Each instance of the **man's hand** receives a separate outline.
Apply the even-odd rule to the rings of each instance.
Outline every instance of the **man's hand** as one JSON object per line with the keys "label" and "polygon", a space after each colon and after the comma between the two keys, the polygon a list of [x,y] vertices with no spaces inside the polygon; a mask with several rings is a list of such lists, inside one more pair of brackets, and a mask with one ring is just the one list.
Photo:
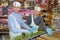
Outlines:
{"label": "man's hand", "polygon": [[46,28],[46,31],[48,35],[51,35],[52,33],[52,29],[50,28]]}
{"label": "man's hand", "polygon": [[33,33],[34,33],[38,32],[38,28],[36,27],[32,27]]}

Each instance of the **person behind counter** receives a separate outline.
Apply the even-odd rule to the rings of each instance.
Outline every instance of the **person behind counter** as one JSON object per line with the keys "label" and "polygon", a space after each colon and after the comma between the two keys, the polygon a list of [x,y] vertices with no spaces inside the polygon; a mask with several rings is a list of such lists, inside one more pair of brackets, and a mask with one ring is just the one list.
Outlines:
{"label": "person behind counter", "polygon": [[[13,3],[13,10],[14,10],[8,17],[8,23],[9,29],[10,33],[9,31],[10,36],[10,40],[14,40],[12,39],[17,36],[22,35],[22,33],[28,33],[29,34],[31,30],[32,32],[32,30],[29,26],[25,24],[23,20],[21,15],[20,15],[19,11],[21,8],[21,3],[16,1],[14,2]],[[26,29],[21,29],[21,26],[25,28]]]}
{"label": "person behind counter", "polygon": [[[40,15],[39,13],[40,13],[41,8],[39,7],[35,7],[34,9],[35,13],[33,15],[34,22],[37,26],[41,26],[42,28],[42,30],[46,30],[46,25],[44,23],[43,19]],[[26,24],[30,26],[30,25],[32,22],[32,20],[31,15],[27,17],[26,20]]]}

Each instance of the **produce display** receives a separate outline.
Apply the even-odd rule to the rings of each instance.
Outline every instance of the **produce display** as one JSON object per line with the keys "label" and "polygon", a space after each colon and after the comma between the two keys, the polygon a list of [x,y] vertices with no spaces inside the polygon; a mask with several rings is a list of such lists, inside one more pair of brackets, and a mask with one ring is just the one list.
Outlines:
{"label": "produce display", "polygon": [[37,38],[38,37],[40,37],[40,35],[46,33],[45,31],[39,31],[35,33],[25,34],[21,35],[23,36],[18,36],[13,39],[15,40],[33,40]]}
{"label": "produce display", "polygon": [[1,21],[0,22],[4,24],[5,22],[7,24],[8,23],[8,19],[1,19]]}
{"label": "produce display", "polygon": [[0,20],[0,32],[4,32],[8,31],[8,19],[4,19],[2,17]]}

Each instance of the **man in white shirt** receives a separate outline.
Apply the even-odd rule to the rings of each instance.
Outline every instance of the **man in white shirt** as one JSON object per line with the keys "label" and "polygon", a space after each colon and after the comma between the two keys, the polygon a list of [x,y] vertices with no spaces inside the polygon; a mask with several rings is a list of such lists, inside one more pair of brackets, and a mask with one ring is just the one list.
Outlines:
{"label": "man in white shirt", "polygon": [[[14,10],[8,17],[8,23],[10,34],[9,32],[10,36],[10,40],[14,40],[12,39],[17,36],[22,35],[22,33],[31,33],[29,32],[33,30],[29,27],[29,26],[25,24],[22,17],[19,12],[19,11],[21,7],[21,3],[16,1],[14,2],[13,3],[13,10]],[[21,29],[21,26],[25,28],[26,29]]]}

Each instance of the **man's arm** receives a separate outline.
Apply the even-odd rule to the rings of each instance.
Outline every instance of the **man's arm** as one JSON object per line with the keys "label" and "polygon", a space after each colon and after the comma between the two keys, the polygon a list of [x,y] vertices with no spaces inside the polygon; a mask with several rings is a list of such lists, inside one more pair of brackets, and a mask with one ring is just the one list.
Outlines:
{"label": "man's arm", "polygon": [[21,22],[21,26],[25,28],[26,29],[31,30],[31,29],[24,21],[22,17],[22,15],[20,18]]}
{"label": "man's arm", "polygon": [[[10,16],[8,18],[8,22],[9,28],[12,32],[17,33],[22,33],[20,32],[24,33],[28,33],[29,31],[28,30],[18,29],[16,28],[16,24],[14,19]],[[19,27],[20,27],[20,26],[19,25]]]}
{"label": "man's arm", "polygon": [[14,19],[12,19],[14,18],[10,16],[9,15],[8,20],[9,29],[15,33],[20,32],[22,32],[20,30],[16,28],[16,24]]}

